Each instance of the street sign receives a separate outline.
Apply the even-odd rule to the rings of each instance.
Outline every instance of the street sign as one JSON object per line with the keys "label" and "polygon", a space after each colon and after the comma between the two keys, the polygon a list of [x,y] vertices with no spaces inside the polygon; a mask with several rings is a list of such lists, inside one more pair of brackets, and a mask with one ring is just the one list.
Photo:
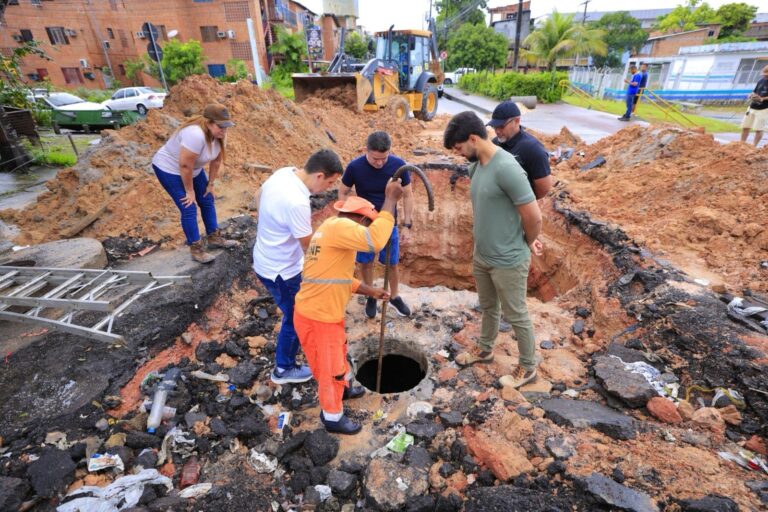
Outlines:
{"label": "street sign", "polygon": [[153,40],[157,40],[159,33],[156,27],[152,23],[146,22],[142,25],[141,30],[145,37],[151,41]]}
{"label": "street sign", "polygon": [[147,47],[147,51],[150,58],[156,62],[160,62],[163,57],[163,51],[161,47],[156,43],[150,42]]}

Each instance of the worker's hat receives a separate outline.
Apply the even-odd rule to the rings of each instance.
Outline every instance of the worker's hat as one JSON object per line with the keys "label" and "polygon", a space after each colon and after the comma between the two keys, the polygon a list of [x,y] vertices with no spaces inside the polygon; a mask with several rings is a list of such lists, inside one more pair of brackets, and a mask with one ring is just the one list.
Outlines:
{"label": "worker's hat", "polygon": [[378,217],[378,213],[372,203],[358,196],[350,196],[344,201],[336,201],[333,206],[335,210],[342,212],[359,214],[374,220]]}

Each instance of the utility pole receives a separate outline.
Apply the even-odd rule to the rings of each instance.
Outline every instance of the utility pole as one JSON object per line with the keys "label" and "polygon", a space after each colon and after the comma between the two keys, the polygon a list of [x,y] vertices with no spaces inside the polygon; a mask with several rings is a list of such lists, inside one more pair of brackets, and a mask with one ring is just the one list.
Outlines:
{"label": "utility pole", "polygon": [[523,0],[518,0],[516,19],[515,43],[513,61],[513,71],[517,71],[518,65],[519,51],[521,39],[522,17],[522,12]]}
{"label": "utility pole", "polygon": [[587,12],[587,8],[588,4],[591,0],[586,0],[580,5],[584,5],[584,12],[582,22],[583,25],[585,25]]}

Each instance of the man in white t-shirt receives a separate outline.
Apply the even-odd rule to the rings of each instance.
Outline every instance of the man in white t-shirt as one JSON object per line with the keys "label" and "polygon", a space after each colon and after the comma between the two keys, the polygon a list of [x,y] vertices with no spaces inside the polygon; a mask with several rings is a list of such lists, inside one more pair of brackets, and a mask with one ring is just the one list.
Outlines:
{"label": "man in white t-shirt", "polygon": [[303,168],[288,167],[279,169],[264,182],[257,195],[258,213],[257,239],[253,251],[253,268],[262,283],[272,296],[284,315],[276,346],[276,366],[271,375],[271,380],[278,384],[306,382],[312,378],[312,373],[307,366],[296,364],[296,355],[300,345],[293,323],[294,299],[300,288],[305,251],[309,244],[312,235],[310,195],[321,193],[336,183],[344,169],[339,157],[332,150],[324,149],[312,154]]}

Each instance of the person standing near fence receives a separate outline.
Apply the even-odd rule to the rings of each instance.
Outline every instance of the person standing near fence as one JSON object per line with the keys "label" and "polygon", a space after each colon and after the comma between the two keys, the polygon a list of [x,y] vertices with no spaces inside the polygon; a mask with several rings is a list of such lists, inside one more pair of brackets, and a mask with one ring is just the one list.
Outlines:
{"label": "person standing near fence", "polygon": [[639,84],[637,93],[634,98],[633,109],[633,114],[635,113],[638,104],[642,96],[647,85],[648,77],[648,64],[643,62],[640,66],[640,72],[642,77]]}
{"label": "person standing near fence", "polygon": [[742,122],[742,128],[741,141],[746,143],[750,130],[755,130],[754,143],[756,148],[762,138],[763,132],[768,124],[768,65],[762,68],[762,77],[757,83],[753,91],[748,97],[751,102]]}
{"label": "person standing near fence", "polygon": [[638,71],[636,65],[630,65],[630,72],[633,77],[624,80],[628,85],[626,93],[626,111],[624,115],[618,118],[620,121],[629,121],[633,110],[635,98],[638,92],[639,86],[643,76]]}

